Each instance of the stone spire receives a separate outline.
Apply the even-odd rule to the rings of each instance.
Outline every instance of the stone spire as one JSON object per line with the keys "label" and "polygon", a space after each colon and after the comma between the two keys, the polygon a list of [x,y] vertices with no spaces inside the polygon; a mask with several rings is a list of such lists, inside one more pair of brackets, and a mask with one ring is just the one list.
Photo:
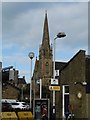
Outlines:
{"label": "stone spire", "polygon": [[49,44],[50,39],[49,41],[49,35],[48,22],[47,16],[47,12],[46,10],[45,15],[44,26],[43,31],[43,35],[42,42],[42,46],[46,48],[47,46],[47,48],[50,47],[50,42]]}

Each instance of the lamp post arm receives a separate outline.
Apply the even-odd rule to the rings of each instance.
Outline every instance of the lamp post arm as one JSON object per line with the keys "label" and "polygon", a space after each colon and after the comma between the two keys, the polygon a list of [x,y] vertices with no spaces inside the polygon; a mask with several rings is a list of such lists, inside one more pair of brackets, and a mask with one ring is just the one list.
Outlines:
{"label": "lamp post arm", "polygon": [[53,39],[56,40],[58,37],[57,36]]}

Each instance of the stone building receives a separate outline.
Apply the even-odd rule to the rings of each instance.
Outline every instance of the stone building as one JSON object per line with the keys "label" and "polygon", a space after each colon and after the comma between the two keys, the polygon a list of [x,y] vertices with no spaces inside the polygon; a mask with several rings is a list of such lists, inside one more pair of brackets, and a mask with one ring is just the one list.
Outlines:
{"label": "stone building", "polygon": [[53,71],[52,64],[52,56],[53,58],[52,53],[52,44],[50,47],[50,42],[49,33],[48,24],[47,13],[45,13],[45,17],[44,24],[43,32],[42,43],[39,49],[39,59],[38,61],[36,57],[36,59],[34,71],[33,78],[33,88],[36,88],[34,89],[33,90],[34,94],[35,92],[36,97],[40,97],[38,96],[39,94],[39,87],[36,83],[38,82],[36,81],[41,79],[42,81],[42,88],[43,90],[42,97],[46,97],[44,98],[48,97],[47,94],[48,96],[47,92],[49,92],[48,88],[50,84],[50,81],[52,77],[52,71],[53,73],[52,69]]}
{"label": "stone building", "polygon": [[21,89],[20,89],[14,85],[8,82],[6,83],[4,83],[2,87],[2,99],[14,99],[21,100]]}
{"label": "stone building", "polygon": [[22,100],[23,89],[24,87],[22,86],[26,86],[26,83],[24,75],[22,78],[17,77],[19,76],[18,73],[19,75],[19,71],[11,68],[13,68],[13,66],[9,66],[11,67],[6,67],[2,69],[2,99],[15,99]]}
{"label": "stone building", "polygon": [[57,101],[56,103],[56,108],[58,108],[57,106],[60,106],[60,108],[57,112],[58,117],[65,117],[65,112],[72,111],[74,114],[76,119],[77,118],[85,118],[89,120],[90,118],[90,113],[89,115],[90,107],[90,79],[89,81],[90,75],[90,56],[88,56],[86,55],[84,50],[80,50],[80,51],[76,53],[72,59],[71,58],[69,62],[67,62],[67,63],[60,71],[60,77],[59,77],[61,89],[60,93],[57,93],[56,97]]}

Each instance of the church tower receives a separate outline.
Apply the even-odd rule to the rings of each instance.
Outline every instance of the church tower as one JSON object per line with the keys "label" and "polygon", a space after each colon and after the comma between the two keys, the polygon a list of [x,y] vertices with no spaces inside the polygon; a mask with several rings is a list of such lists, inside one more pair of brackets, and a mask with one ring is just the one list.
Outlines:
{"label": "church tower", "polygon": [[42,43],[39,49],[39,72],[40,70],[39,75],[42,80],[42,84],[45,86],[48,86],[50,82],[50,80],[52,76],[52,46],[50,46],[50,42],[49,33],[48,23],[47,12],[45,14],[44,26],[43,31]]}
{"label": "church tower", "polygon": [[41,79],[42,83],[42,92],[43,90],[42,96],[43,98],[48,97],[48,92],[50,92],[49,89],[49,87],[51,80],[53,72],[53,67],[52,63],[53,65],[52,58],[53,60],[52,51],[52,46],[50,46],[50,42],[49,33],[48,22],[47,13],[46,11],[45,16],[44,22],[43,33],[42,42],[39,48],[39,59],[36,58],[35,67],[34,66],[33,81],[33,92],[37,97],[35,97],[36,99],[39,95],[39,86],[37,82],[36,81]]}

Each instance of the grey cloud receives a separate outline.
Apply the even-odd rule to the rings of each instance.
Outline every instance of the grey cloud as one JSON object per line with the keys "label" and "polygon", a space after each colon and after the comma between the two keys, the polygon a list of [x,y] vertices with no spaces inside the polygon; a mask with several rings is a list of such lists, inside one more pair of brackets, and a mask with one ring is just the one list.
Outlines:
{"label": "grey cloud", "polygon": [[33,15],[34,11],[31,11],[25,14],[22,14],[18,16],[17,17],[17,18],[11,21],[10,19],[7,24],[7,19],[5,23],[3,21],[4,26],[3,27],[3,40],[4,38],[3,44],[5,43],[9,43],[7,44],[11,43],[14,44],[12,43],[19,45],[29,47],[36,44],[32,43],[34,44],[28,44],[34,42],[36,42],[34,41],[39,39],[37,39],[36,39],[36,35],[37,37],[38,38],[40,33],[40,29],[42,28],[39,27],[41,23],[39,22],[41,21],[35,21],[38,20],[39,15],[41,14],[40,11],[37,11],[35,14],[37,15]]}
{"label": "grey cloud", "polygon": [[[57,32],[58,33],[60,31],[64,31],[67,35],[65,39],[61,40],[62,41],[57,40],[57,47],[56,52],[59,53],[58,55],[57,59],[58,59],[62,58],[59,55],[61,53],[62,53],[65,59],[66,58],[68,56],[69,58],[71,54],[75,55],[73,54],[79,49],[87,49],[88,35],[88,3],[70,3],[66,2],[68,3],[42,3],[42,7],[40,7],[41,3],[39,4],[38,2],[38,5],[37,9],[34,9],[37,4],[37,3],[33,3],[33,6],[27,10],[24,11],[25,7],[22,8],[24,8],[23,11],[21,9],[21,13],[19,10],[19,14],[14,10],[15,15],[13,18],[13,12],[12,14],[11,8],[9,8],[10,10],[6,12],[5,11],[9,9],[3,8],[4,10],[3,14],[5,14],[10,11],[11,11],[11,15],[9,12],[8,15],[8,16],[3,15],[3,51],[10,50],[15,46],[19,47],[18,49],[18,53],[14,53],[14,50],[12,55],[17,56],[17,54],[21,54],[22,56],[22,57],[15,57],[20,59],[17,60],[18,59],[11,59],[12,57],[11,55],[10,60],[11,62],[16,60],[21,66],[21,62],[23,66],[24,63],[25,65],[25,61],[20,62],[23,58],[24,60],[23,55],[27,55],[29,51],[34,50],[36,55],[37,53],[39,48],[39,44],[40,44],[42,40],[43,30],[43,24],[45,15],[45,11],[47,8],[48,19],[49,25],[50,39],[52,44],[53,42],[53,40]],[[8,57],[5,61],[8,61],[9,59]],[[10,17],[10,19],[7,18]],[[69,54],[67,55],[66,57],[66,54]],[[69,52],[70,50],[70,54]]]}
{"label": "grey cloud", "polygon": [[[68,5],[68,4],[65,6],[59,3],[59,4],[56,5],[56,7],[54,6],[48,10],[49,28],[51,33],[50,34],[51,40],[53,36],[57,31],[64,30],[68,33],[69,36],[67,37],[68,41],[68,43],[75,43],[78,40],[84,39],[84,37],[83,37],[87,29],[87,3],[85,6],[85,3],[74,4]],[[32,10],[29,11],[16,16],[16,19],[8,21],[8,24],[6,19],[6,22],[2,24],[4,24],[5,28],[2,28],[6,31],[3,31],[4,36],[2,37],[6,37],[3,39],[6,39],[8,35],[9,41],[9,42],[13,41],[16,44],[24,46],[31,47],[29,46],[32,42],[33,40],[33,47],[36,46],[37,46],[37,42],[40,43],[42,36],[42,30],[44,17],[43,13],[45,13],[40,11],[42,10],[36,10],[38,11]],[[73,40],[74,42],[71,41],[71,38],[76,40]],[[8,42],[8,40],[5,40],[5,42]],[[30,44],[28,44],[29,42]],[[76,44],[72,44],[74,45]],[[56,23],[58,24],[55,24]],[[67,42],[66,43],[67,45]]]}
{"label": "grey cloud", "polygon": [[88,2],[90,0],[42,0],[44,1],[40,0],[1,0],[4,2]]}
{"label": "grey cloud", "polygon": [[[55,17],[56,18],[54,18],[52,13],[52,18],[53,16],[52,20],[53,19],[55,20],[57,24],[57,28],[56,25],[56,23],[55,25],[52,21],[51,25],[51,29],[52,31],[55,30],[54,32],[58,30],[58,31],[60,30],[64,31],[68,34],[67,37],[68,41],[67,39],[68,43],[67,41],[66,44],[70,45],[70,43],[74,43],[73,45],[74,47],[76,42],[77,44],[77,40],[80,41],[81,41],[81,38],[84,42],[86,38],[87,40],[88,26],[88,14],[87,7],[88,7],[86,3],[86,5],[84,4],[77,4],[76,6],[72,5],[74,6],[70,7],[62,12],[63,9],[61,7],[60,13],[58,9],[57,11],[57,8],[54,10],[59,12],[57,14]],[[56,19],[57,17],[57,21]]]}

